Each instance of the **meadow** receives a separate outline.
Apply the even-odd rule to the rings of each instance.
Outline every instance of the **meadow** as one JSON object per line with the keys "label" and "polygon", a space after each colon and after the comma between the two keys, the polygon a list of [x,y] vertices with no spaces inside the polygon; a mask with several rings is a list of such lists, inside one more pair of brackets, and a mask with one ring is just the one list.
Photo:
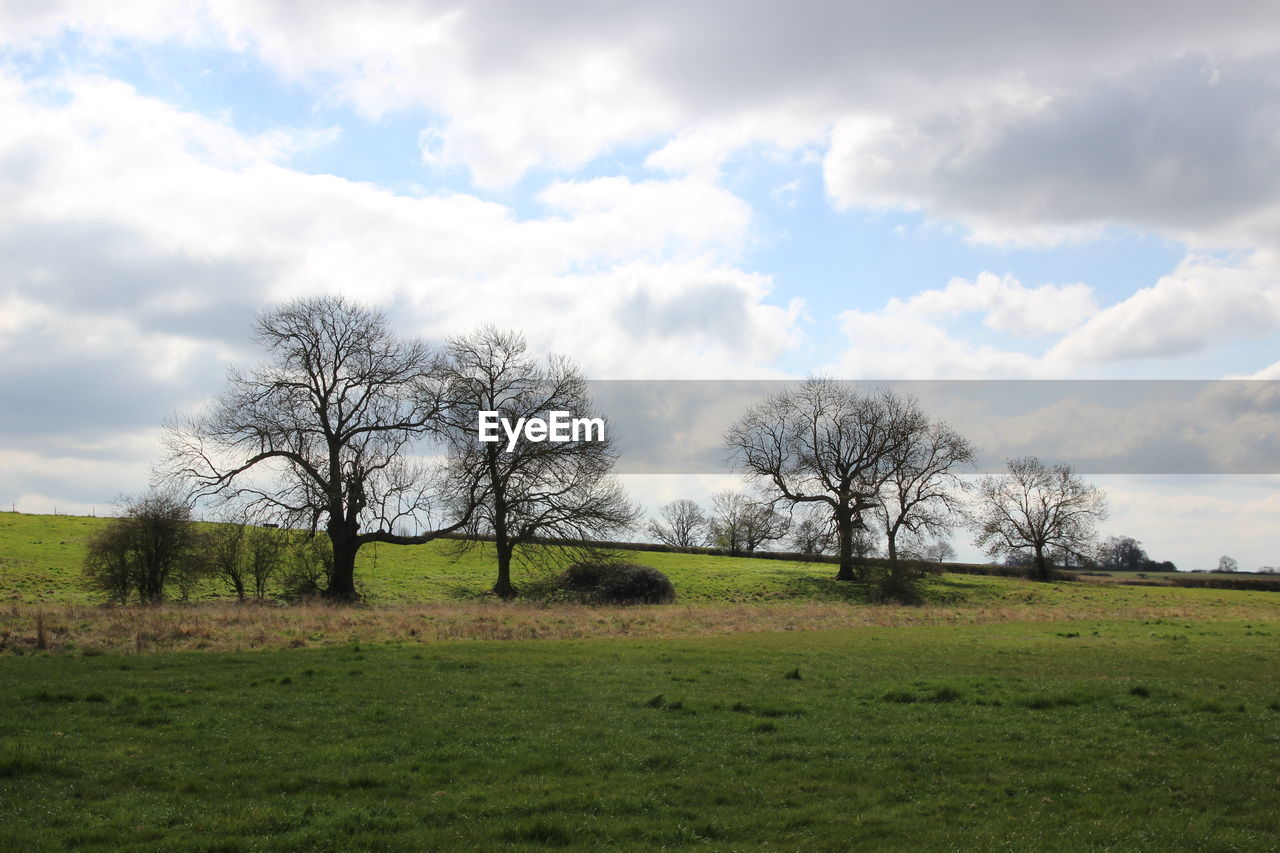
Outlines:
{"label": "meadow", "polygon": [[0,850],[390,850],[451,849],[958,850],[1270,850],[1280,832],[1280,600],[1268,592],[1059,583],[945,574],[930,579],[919,608],[865,604],[858,586],[830,582],[831,566],[653,553],[634,556],[670,574],[681,596],[677,605],[623,608],[495,602],[481,595],[492,579],[482,550],[456,557],[439,545],[380,549],[359,567],[373,604],[356,608],[244,606],[210,599],[155,607],[99,607],[78,583],[77,548],[99,519],[0,515],[0,708]]}

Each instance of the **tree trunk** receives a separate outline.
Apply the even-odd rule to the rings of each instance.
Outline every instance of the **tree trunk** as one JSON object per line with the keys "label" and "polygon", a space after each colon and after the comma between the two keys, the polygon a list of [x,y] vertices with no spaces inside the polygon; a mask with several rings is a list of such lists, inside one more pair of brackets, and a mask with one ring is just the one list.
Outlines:
{"label": "tree trunk", "polygon": [[1035,577],[1040,580],[1049,580],[1049,572],[1042,545],[1036,545],[1034,563]]}
{"label": "tree trunk", "polygon": [[889,564],[880,582],[879,594],[886,600],[892,600],[902,603],[909,603],[915,599],[915,595],[911,585],[901,567],[896,545],[897,526],[889,526],[887,530],[887,549]]}
{"label": "tree trunk", "polygon": [[354,585],[354,571],[356,555],[360,544],[357,536],[344,531],[329,530],[333,551],[333,566],[328,587],[323,595],[334,602],[357,602],[359,598]]}
{"label": "tree trunk", "polygon": [[852,581],[856,579],[853,561],[853,519],[851,513],[846,512],[842,509],[838,513],[837,522],[839,545],[839,569],[835,579],[845,581]]}
{"label": "tree trunk", "polygon": [[514,598],[516,591],[511,582],[510,571],[513,549],[512,544],[506,541],[505,535],[502,542],[497,543],[498,575],[493,591],[499,597],[505,599]]}

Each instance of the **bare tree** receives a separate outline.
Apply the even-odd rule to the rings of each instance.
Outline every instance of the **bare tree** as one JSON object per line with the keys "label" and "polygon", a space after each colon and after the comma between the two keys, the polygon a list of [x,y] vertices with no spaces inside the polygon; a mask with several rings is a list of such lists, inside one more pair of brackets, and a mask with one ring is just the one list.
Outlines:
{"label": "bare tree", "polygon": [[812,377],[797,388],[776,393],[750,408],[726,434],[725,443],[737,469],[777,493],[780,499],[795,504],[821,504],[829,511],[835,531],[840,562],[837,580],[855,580],[854,532],[866,526],[862,513],[880,505],[880,492],[892,470],[891,457],[917,434],[926,420],[915,401],[905,399],[887,390],[863,395],[845,383]]}
{"label": "bare tree", "polygon": [[725,491],[713,495],[713,511],[710,523],[710,540],[717,547],[727,550],[732,555],[752,554],[764,543],[782,538],[788,533],[790,521],[786,514],[778,511],[771,502],[758,500],[742,492]]}
{"label": "bare tree", "polygon": [[806,556],[815,556],[825,554],[832,550],[836,539],[830,514],[815,506],[793,514],[789,544],[793,551]]}
{"label": "bare tree", "polygon": [[[193,497],[238,500],[250,511],[273,516],[288,526],[325,531],[332,545],[333,563],[324,594],[335,600],[355,600],[354,565],[359,547],[372,541],[417,544],[465,526],[479,491],[475,482],[454,481],[453,516],[437,529],[432,529],[436,494],[430,471],[411,455],[424,436],[439,427],[444,407],[436,360],[423,342],[395,336],[385,315],[335,296],[296,300],[258,318],[255,337],[267,350],[271,359],[247,374],[231,370],[226,390],[205,413],[170,426],[166,477],[189,485]],[[406,520],[427,532],[411,536],[391,532]]]}
{"label": "bare tree", "polygon": [[1041,579],[1049,578],[1048,556],[1054,551],[1083,560],[1089,559],[1097,522],[1106,518],[1105,495],[1100,489],[1085,482],[1066,465],[1047,465],[1035,457],[1024,457],[1008,461],[1007,473],[983,478],[978,487],[978,504],[970,520],[977,533],[975,544],[986,549],[993,557],[1015,554],[1030,555],[1036,576]]}
{"label": "bare tree", "polygon": [[899,559],[898,547],[900,534],[905,532],[915,542],[949,534],[957,521],[963,484],[956,473],[956,469],[971,465],[976,455],[972,445],[947,424],[941,422],[930,424],[917,422],[909,440],[898,443],[887,454],[888,472],[877,511],[885,531],[890,565],[885,577],[885,593],[904,598],[909,592]]}
{"label": "bare tree", "polygon": [[1224,573],[1233,573],[1238,571],[1239,564],[1235,558],[1225,555],[1220,557],[1216,571]]}
{"label": "bare tree", "polygon": [[954,560],[956,556],[955,548],[948,542],[944,540],[938,540],[926,546],[922,550],[922,556],[926,559],[940,564],[944,562]]}
{"label": "bare tree", "polygon": [[594,418],[585,380],[570,361],[553,355],[539,361],[529,353],[523,336],[489,327],[447,342],[445,359],[450,414],[453,477],[464,481],[454,492],[464,494],[472,477],[479,475],[485,493],[464,529],[476,536],[493,536],[499,570],[493,592],[505,598],[515,595],[510,569],[517,547],[540,540],[567,546],[607,537],[632,526],[639,515],[611,471],[617,457],[604,418],[599,433],[569,441],[529,440],[481,441],[478,434],[479,412],[494,412],[509,425],[532,419],[548,420],[554,412],[565,412],[576,418]]}
{"label": "bare tree", "polygon": [[154,491],[145,495],[121,498],[121,516],[113,519],[91,537],[88,543],[84,571],[91,585],[107,594],[109,599],[123,603],[134,593],[142,604],[162,602],[169,581],[184,575],[192,579],[202,573],[203,565],[199,537],[191,518],[191,508],[182,498],[171,492]]}
{"label": "bare tree", "polygon": [[702,546],[706,543],[709,531],[707,515],[697,503],[688,499],[679,499],[668,503],[660,508],[658,518],[650,520],[648,527],[649,533],[660,542],[675,548],[690,548]]}
{"label": "bare tree", "polygon": [[281,571],[292,535],[289,531],[257,524],[243,512],[233,512],[225,516],[224,520],[204,533],[204,546],[209,572],[227,582],[239,600],[244,601],[251,595],[258,600],[266,599],[269,582]]}
{"label": "bare tree", "polygon": [[242,519],[231,518],[219,523],[205,534],[205,552],[211,574],[225,581],[230,585],[238,600],[243,601],[247,598],[246,577],[246,541],[249,524]]}

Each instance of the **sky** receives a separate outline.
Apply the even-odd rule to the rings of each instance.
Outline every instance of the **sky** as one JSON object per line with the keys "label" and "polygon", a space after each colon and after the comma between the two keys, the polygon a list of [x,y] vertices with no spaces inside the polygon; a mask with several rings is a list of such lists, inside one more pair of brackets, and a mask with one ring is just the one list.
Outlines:
{"label": "sky", "polygon": [[[22,511],[103,512],[119,494],[145,488],[163,421],[216,395],[229,365],[255,362],[249,328],[256,313],[299,295],[343,293],[389,311],[399,331],[437,341],[487,323],[523,330],[533,348],[571,355],[593,379],[729,379],[829,375],[853,379],[1280,379],[1280,7],[1252,2],[799,2],[307,2],[54,2],[0,5],[0,501]],[[1138,537],[1154,557],[1204,569],[1229,552],[1246,568],[1280,564],[1280,477],[1103,476],[1113,511],[1102,532]],[[714,477],[631,477],[627,483],[645,506],[723,486]]]}

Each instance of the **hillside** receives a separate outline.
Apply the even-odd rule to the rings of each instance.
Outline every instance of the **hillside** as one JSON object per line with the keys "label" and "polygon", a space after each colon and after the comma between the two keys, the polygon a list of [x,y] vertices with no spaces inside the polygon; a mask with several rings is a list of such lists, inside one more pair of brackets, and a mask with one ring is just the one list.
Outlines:
{"label": "hillside", "polygon": [[[1108,583],[1041,583],[1013,578],[947,573],[924,579],[924,608],[960,609],[976,620],[980,611],[1005,612],[1001,619],[1178,616],[1248,617],[1254,612],[1273,612],[1280,601],[1272,594],[1225,589],[1184,589],[1172,587],[1133,587]],[[834,581],[832,565],[790,561],[646,551],[625,554],[626,559],[662,569],[677,587],[678,605],[701,607],[744,606],[821,606],[866,605],[865,585]],[[74,516],[0,514],[0,601],[29,606],[92,605],[101,599],[83,584],[81,573],[86,538],[108,520]],[[459,553],[456,542],[435,542],[416,546],[370,546],[362,549],[356,576],[371,606],[467,606],[493,603],[486,593],[494,581],[494,556],[487,545]],[[229,601],[226,586],[210,579],[196,595],[197,602]],[[517,586],[544,579],[554,570],[547,566],[525,566],[516,573]]]}

